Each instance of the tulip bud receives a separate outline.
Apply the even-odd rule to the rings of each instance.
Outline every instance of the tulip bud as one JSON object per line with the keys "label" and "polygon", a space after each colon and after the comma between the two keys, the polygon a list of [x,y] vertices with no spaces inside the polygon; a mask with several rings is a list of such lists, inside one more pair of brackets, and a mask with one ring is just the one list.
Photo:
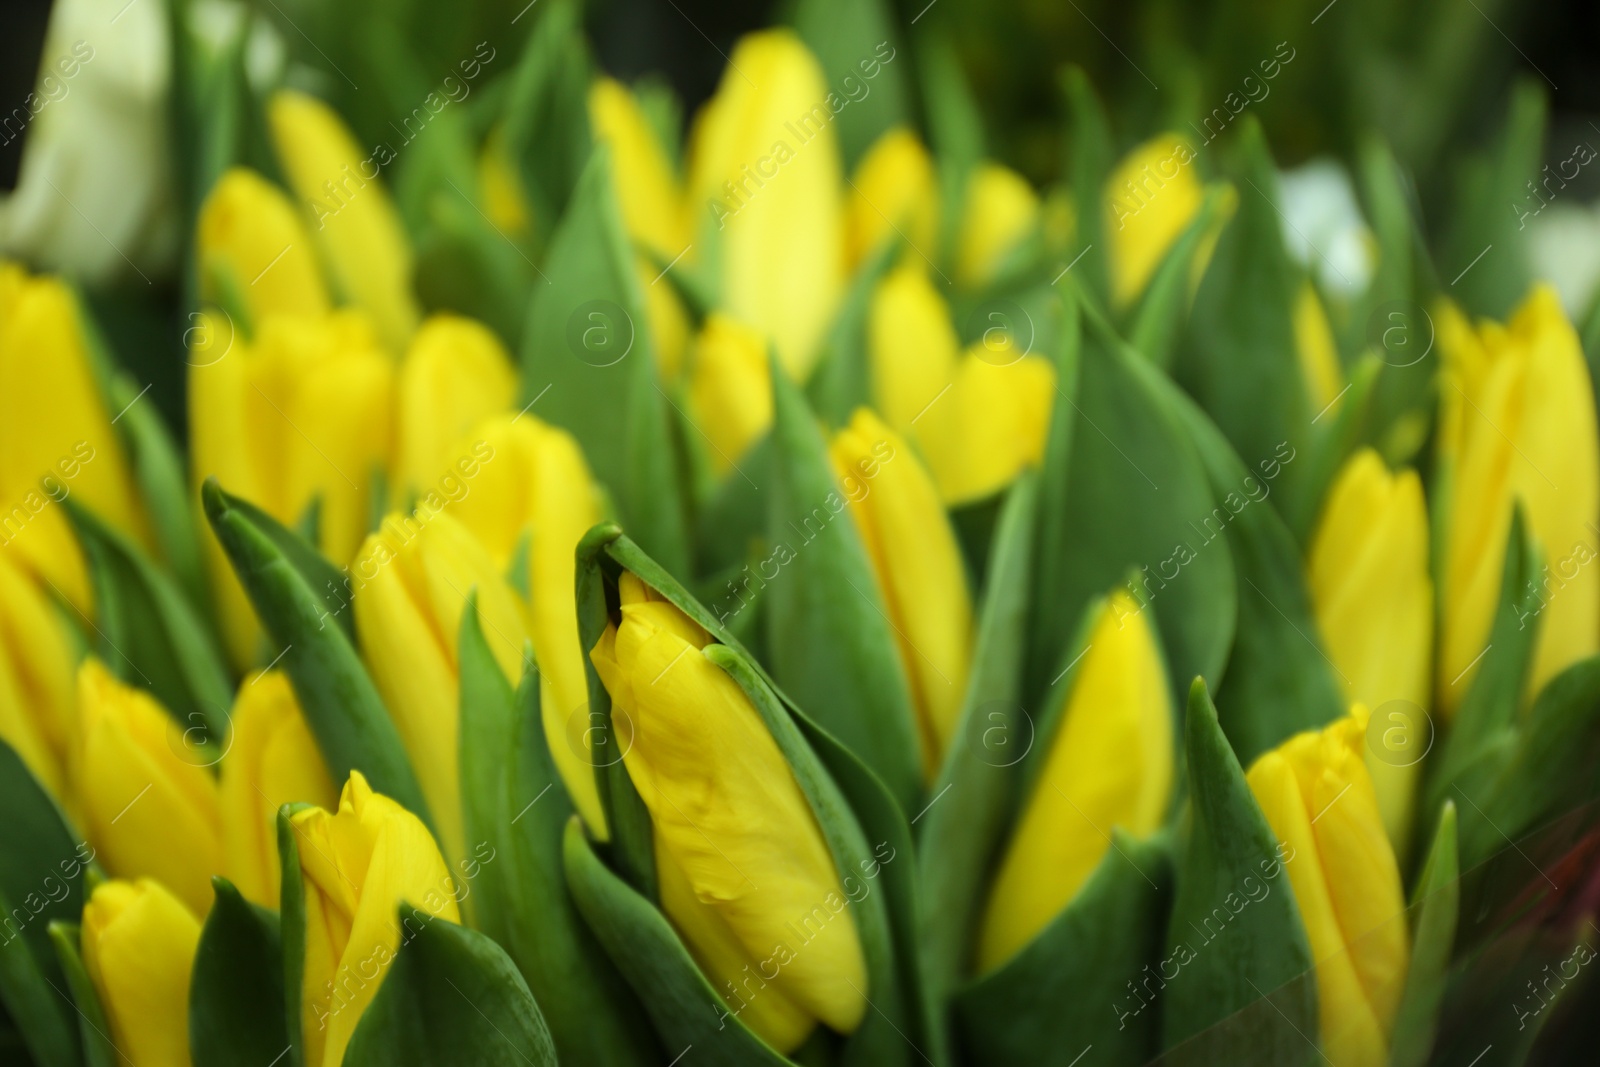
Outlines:
{"label": "tulip bud", "polygon": [[397,380],[396,483],[404,489],[425,494],[457,458],[448,450],[481,420],[510,409],[516,394],[517,378],[509,355],[493,332],[474,320],[440,313],[429,318],[418,331],[402,363]]}
{"label": "tulip bud", "polygon": [[[305,939],[300,1012],[304,1063],[309,1067],[338,1067],[363,1012],[373,999],[395,957],[420,925],[438,918],[460,923],[459,903],[466,887],[457,885],[425,824],[390,798],[374,792],[360,773],[352,770],[334,813],[320,808],[306,808],[289,817],[296,839],[305,904]],[[403,928],[398,916],[402,902],[412,906]]]}
{"label": "tulip bud", "polygon": [[1300,368],[1307,387],[1307,400],[1311,411],[1320,413],[1334,409],[1344,387],[1335,339],[1325,311],[1313,285],[1308,281],[1302,285],[1293,313],[1293,325]]}
{"label": "tulip bud", "polygon": [[73,697],[75,652],[65,624],[54,605],[8,555],[0,551],[0,737],[15,749],[36,778],[63,804],[70,802],[64,788],[69,742],[75,723]]}
{"label": "tulip bud", "polygon": [[836,475],[852,506],[850,511],[872,564],[890,623],[895,633],[918,722],[924,777],[931,781],[950,742],[965,694],[971,659],[972,609],[960,548],[931,477],[911,449],[867,409],[858,409],[849,425],[836,434],[830,448]]}
{"label": "tulip bud", "polygon": [[1249,785],[1283,851],[1295,899],[1315,963],[1322,1051],[1334,1067],[1378,1067],[1387,1062],[1388,1044],[1405,981],[1409,952],[1401,882],[1394,853],[1385,832],[1375,792],[1361,755],[1368,711],[1358,705],[1351,714],[1320,731],[1303,732],[1261,756],[1246,773]]}
{"label": "tulip bud", "polygon": [[906,127],[895,127],[881,134],[858,163],[847,199],[847,255],[853,270],[882,242],[903,234],[912,247],[910,255],[933,254],[938,236],[939,212],[938,186],[932,159],[918,137]]}
{"label": "tulip bud", "polygon": [[1068,693],[1030,797],[1026,799],[994,884],[978,938],[977,965],[980,973],[994,970],[1026,946],[1072,901],[1109,849],[1113,826],[1143,838],[1163,826],[1172,796],[1174,772],[1173,714],[1165,671],[1150,622],[1127,592],[1118,588],[1100,612]]}
{"label": "tulip bud", "polygon": [[119,683],[97,660],[89,659],[78,670],[79,735],[70,768],[70,788],[82,810],[86,833],[110,872],[119,877],[155,877],[199,916],[208,912],[212,898],[211,876],[223,870],[222,827],[216,781],[197,747],[185,743],[185,724],[175,721],[147,692]]}
{"label": "tulip bud", "polygon": [[[192,468],[197,488],[210,476],[291,528],[301,523],[314,499],[318,505],[318,547],[329,559],[341,564],[351,559],[367,531],[376,475],[389,464],[395,370],[380,348],[366,319],[358,313],[343,311],[320,317],[268,315],[248,342],[210,312],[196,332],[189,381]],[[233,663],[243,666],[255,662],[262,651],[260,625],[210,528],[203,535],[221,623]]]}
{"label": "tulip bud", "polygon": [[291,189],[303,203],[336,291],[370,314],[388,348],[403,350],[420,317],[411,291],[412,257],[406,235],[388,193],[379,180],[379,168],[393,156],[386,148],[368,155],[361,150],[337,113],[318,99],[293,90],[280,90],[269,100],[267,119],[277,155]]}
{"label": "tulip bud", "polygon": [[874,403],[895,431],[914,438],[947,506],[968,503],[993,495],[1014,480],[1024,468],[1040,461],[1046,439],[1055,387],[1055,370],[1048,360],[1016,350],[1014,334],[1026,324],[1009,322],[998,311],[980,340],[962,354],[948,307],[921,267],[908,262],[887,274],[874,292],[869,311],[867,335]]}
{"label": "tulip bud", "polygon": [[328,298],[315,250],[293,205],[280,189],[248,168],[234,167],[221,176],[203,203],[196,223],[201,296],[205,302],[245,312],[251,324],[272,313],[323,315],[329,308]]}
{"label": "tulip bud", "polygon": [[766,339],[761,333],[718,311],[709,315],[696,341],[689,372],[689,399],[696,426],[710,445],[712,469],[719,478],[727,474],[741,456],[770,429],[773,415],[773,400]]}
{"label": "tulip bud", "polygon": [[112,1045],[129,1063],[184,1067],[190,1063],[188,1013],[191,972],[202,929],[194,913],[157,881],[144,877],[135,881],[111,880],[97,886],[83,908],[80,943],[84,966],[108,1023]]}
{"label": "tulip bud", "polygon": [[219,800],[224,832],[227,877],[247,899],[270,908],[278,908],[281,876],[276,823],[278,809],[288,803],[308,803],[330,809],[337,803],[337,793],[287,676],[277,670],[252,675],[240,686],[231,715],[231,735],[221,767]]}
{"label": "tulip bud", "polygon": [[1129,304],[1142,292],[1166,254],[1199,212],[1204,199],[1204,187],[1194,168],[1195,153],[1185,140],[1172,134],[1162,134],[1137,147],[1118,164],[1106,181],[1105,231],[1108,239],[1113,303],[1119,307]]}
{"label": "tulip bud", "polygon": [[726,310],[772,338],[781,365],[797,381],[805,381],[818,356],[821,340],[844,289],[844,235],[841,164],[828,87],[816,59],[791,30],[771,30],[747,35],[738,43],[716,94],[697,117],[692,136],[688,184],[692,219],[708,219],[721,241],[722,291]]}
{"label": "tulip bud", "polygon": [[[797,1048],[820,1021],[840,1034],[851,1034],[862,1021],[869,995],[863,951],[849,907],[825,908],[823,902],[846,900],[838,872],[819,824],[774,738],[738,684],[702,654],[710,635],[626,571],[620,578],[620,622],[609,626],[590,654],[621,721],[631,724],[631,743],[623,757],[627,773],[652,818],[662,908],[732,1013],[781,1053]],[[746,999],[748,977],[775,955],[780,964],[774,977],[762,968],[760,988]]]}
{"label": "tulip bud", "polygon": [[488,644],[511,685],[519,684],[523,671],[523,649],[529,634],[525,609],[483,546],[448,512],[420,510],[413,515],[394,514],[385,519],[379,531],[368,538],[353,566],[355,620],[360,646],[377,687],[395,721],[448,855],[466,855],[460,794],[458,633],[468,594],[475,590]]}
{"label": "tulip bud", "polygon": [[523,236],[532,228],[531,212],[516,165],[507,148],[503,123],[493,128],[485,140],[478,159],[479,190],[484,212],[493,227],[510,237]]}
{"label": "tulip bud", "polygon": [[596,138],[609,146],[623,221],[630,235],[666,262],[676,258],[691,241],[683,211],[683,196],[668,154],[632,92],[616,80],[604,76],[596,80],[589,93],[589,114]]}
{"label": "tulip bud", "polygon": [[1439,315],[1439,339],[1446,366],[1441,395],[1439,456],[1449,474],[1441,531],[1443,553],[1438,693],[1440,709],[1449,715],[1460,705],[1483,654],[1501,592],[1504,559],[1514,501],[1523,507],[1531,537],[1543,550],[1545,566],[1537,587],[1539,635],[1527,689],[1533,695],[1555,674],[1600,649],[1600,573],[1596,523],[1600,518],[1600,451],[1591,381],[1577,335],[1563,313],[1554,289],[1540,284],[1505,326],[1486,321],[1475,328],[1450,305]]}
{"label": "tulip bud", "polygon": [[540,675],[542,715],[547,743],[568,792],[591,832],[604,839],[607,831],[592,764],[580,756],[584,746],[569,730],[569,723],[582,723],[580,731],[587,729],[588,684],[577,628],[575,549],[584,536],[602,517],[599,494],[578,444],[570,434],[526,414],[488,419],[457,447],[455,473],[460,474],[461,493],[448,496],[449,515],[469,530],[488,553],[497,572],[506,573],[522,545],[526,545],[529,580],[529,626]]}
{"label": "tulip bud", "polygon": [[957,280],[970,287],[981,287],[993,281],[1005,264],[1006,257],[1040,224],[1040,202],[1038,196],[1023,177],[1010,169],[992,162],[985,162],[974,170],[968,180],[965,205],[957,237]]}
{"label": "tulip bud", "polygon": [[96,380],[89,345],[72,291],[56,277],[31,276],[18,265],[0,261],[0,549],[52,586],[82,612],[92,612],[92,593],[85,562],[59,501],[72,494],[110,524],[143,541],[145,524],[122,448]]}
{"label": "tulip bud", "polygon": [[[1308,584],[1322,640],[1341,680],[1346,701],[1376,709],[1393,700],[1404,701],[1424,716],[1429,706],[1433,623],[1433,592],[1429,572],[1427,512],[1421,482],[1411,469],[1391,475],[1375,451],[1363,448],[1346,462],[1329,493],[1308,557]],[[1409,842],[1414,795],[1421,766],[1421,753],[1378,751],[1368,747],[1366,759],[1390,839],[1402,855]],[[1421,736],[1422,722],[1410,722],[1412,741]]]}

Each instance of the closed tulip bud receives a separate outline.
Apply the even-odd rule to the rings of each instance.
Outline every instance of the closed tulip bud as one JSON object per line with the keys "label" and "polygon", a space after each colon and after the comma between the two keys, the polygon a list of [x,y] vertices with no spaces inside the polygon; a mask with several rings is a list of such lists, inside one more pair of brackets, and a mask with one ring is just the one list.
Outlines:
{"label": "closed tulip bud", "polygon": [[1295,900],[1316,966],[1322,1051],[1333,1067],[1378,1067],[1387,1062],[1388,1045],[1408,967],[1409,949],[1400,876],[1362,753],[1368,712],[1358,705],[1350,715],[1321,730],[1301,733],[1260,757],[1247,772],[1249,785],[1283,851]]}
{"label": "closed tulip bud", "polygon": [[867,409],[858,409],[848,426],[836,434],[830,447],[835,472],[852,506],[850,511],[872,564],[897,644],[917,715],[924,776],[931,781],[949,744],[965,694],[971,659],[972,607],[960,548],[931,477],[911,448]]}
{"label": "closed tulip bud", "polygon": [[[591,831],[603,839],[607,832],[591,762],[585,760],[582,738],[588,727],[588,683],[577,628],[575,551],[584,534],[603,517],[598,492],[578,444],[570,434],[526,414],[488,419],[457,447],[454,473],[460,475],[461,494],[447,497],[450,515],[473,534],[489,555],[497,572],[506,573],[525,544],[529,579],[529,626],[540,675],[542,713],[547,743],[569,794]],[[423,504],[445,503],[428,498]],[[485,627],[492,644],[495,636]]]}
{"label": "closed tulip bud", "polygon": [[1313,285],[1308,281],[1302,285],[1293,312],[1293,325],[1300,369],[1306,385],[1306,397],[1311,410],[1320,414],[1336,409],[1337,402],[1344,387],[1335,338],[1324,308]]}
{"label": "closed tulip bud", "polygon": [[1137,147],[1118,164],[1106,181],[1105,229],[1110,248],[1112,302],[1119,307],[1127,305],[1140,295],[1166,254],[1199,212],[1204,199],[1204,187],[1193,165],[1195,153],[1185,140],[1171,134],[1160,135]]}
{"label": "closed tulip bud", "polygon": [[92,612],[92,595],[85,560],[58,501],[71,494],[108,522],[142,541],[145,527],[123,450],[97,382],[89,347],[73,292],[56,277],[32,276],[15,264],[0,261],[0,549],[49,584],[81,611]]}
{"label": "closed tulip bud", "polygon": [[1020,951],[1072,901],[1112,845],[1108,835],[1114,826],[1143,838],[1162,826],[1172,798],[1174,771],[1174,726],[1166,674],[1151,626],[1134,599],[1119,588],[1101,610],[1073,680],[1030,797],[1026,799],[992,889],[980,932],[976,962],[980,973],[995,969]]}
{"label": "closed tulip bud", "polygon": [[613,79],[604,76],[596,81],[589,92],[589,114],[596,138],[608,146],[623,220],[630,235],[665,262],[676,258],[690,242],[681,189],[669,155],[631,90]]}
{"label": "closed tulip bud", "polygon": [[379,177],[380,166],[389,160],[363,152],[337,113],[316,98],[291,90],[280,90],[270,99],[266,114],[276,154],[292,190],[310,216],[309,226],[327,264],[334,289],[371,316],[388,348],[403,350],[420,317],[412,293],[412,253],[397,212]]}
{"label": "closed tulip bud", "polygon": [[[350,561],[367,530],[376,477],[390,464],[395,371],[363,315],[342,310],[323,317],[268,316],[248,342],[210,312],[195,332],[189,383],[192,470],[197,488],[209,476],[290,527],[301,525],[312,502],[317,501],[317,545],[324,555],[339,565]],[[263,650],[260,625],[210,528],[203,536],[222,628],[233,663],[240,666],[274,657],[280,649]]]}
{"label": "closed tulip bud", "polygon": [[689,401],[696,425],[710,447],[710,463],[718,477],[725,476],[747,449],[767,433],[773,418],[772,389],[766,339],[761,333],[718,311],[708,315],[695,343],[688,374]]}
{"label": "closed tulip bud", "polygon": [[986,161],[973,171],[968,181],[965,205],[957,235],[957,279],[967,286],[980,287],[995,280],[1010,253],[1040,225],[1040,202],[1037,194],[1021,175],[999,164]]}
{"label": "closed tulip bud", "polygon": [[276,824],[278,809],[288,803],[308,803],[331,809],[337,802],[337,793],[287,676],[277,670],[252,675],[240,686],[231,715],[231,731],[221,768],[219,796],[224,833],[227,876],[246,898],[269,908],[278,908],[281,877]]}
{"label": "closed tulip bud", "polygon": [[456,460],[449,450],[481,420],[510,409],[516,394],[517,378],[509,354],[492,331],[474,320],[440,313],[423,322],[402,362],[397,380],[396,481],[401,489],[424,494]]}
{"label": "closed tulip bud", "polygon": [[[305,903],[305,939],[300,1006],[304,1064],[308,1067],[338,1067],[364,1010],[370,1004],[394,960],[420,926],[437,918],[460,923],[459,902],[466,888],[457,885],[426,825],[392,799],[374,792],[360,773],[352,770],[335,812],[309,807],[292,815]],[[402,902],[412,906],[402,924],[399,914]]]}
{"label": "closed tulip bud", "polygon": [[1055,372],[1048,360],[1015,349],[1014,333],[1025,324],[1010,322],[996,312],[982,338],[962,354],[948,307],[921,266],[907,261],[887,274],[874,292],[869,310],[867,338],[874,404],[895,431],[914,438],[946,505],[964,504],[994,495],[1042,457],[1055,389]]}
{"label": "closed tulip bud", "polygon": [[187,906],[154,879],[142,878],[135,881],[111,880],[97,886],[84,906],[79,940],[84,966],[111,1031],[108,1036],[118,1053],[131,1064],[185,1067],[190,1063],[188,1013],[191,972],[201,933],[201,923]]}
{"label": "closed tulip bud", "polygon": [[300,216],[286,195],[277,187],[246,167],[233,167],[218,180],[203,204],[196,224],[202,300],[245,313],[252,324],[273,313],[321,315],[329,309],[328,297],[315,251]]}
{"label": "closed tulip bud", "polygon": [[355,620],[360,646],[377,687],[393,717],[438,828],[447,855],[465,856],[459,768],[459,683],[458,634],[467,596],[475,590],[486,639],[509,683],[519,684],[523,671],[523,649],[529,635],[525,608],[481,544],[449,512],[420,510],[413,515],[392,514],[365,543],[353,568]]}
{"label": "closed tulip bud", "polygon": [[739,41],[716,94],[697,117],[692,136],[688,184],[692,218],[709,221],[721,243],[721,284],[726,311],[760,329],[773,340],[780,363],[796,381],[805,381],[819,354],[819,344],[845,287],[842,170],[833,113],[828,106],[829,88],[816,59],[791,30],[773,30],[748,35]]}
{"label": "closed tulip bud", "polygon": [[[1421,482],[1413,470],[1390,474],[1375,451],[1363,448],[1346,462],[1328,495],[1308,556],[1308,582],[1318,627],[1348,701],[1376,709],[1393,700],[1410,705],[1396,721],[1407,729],[1402,745],[1419,746],[1426,730],[1418,715],[1426,715],[1430,701],[1433,624],[1433,590],[1429,575],[1428,518]],[[1422,752],[1406,747],[1387,752],[1368,746],[1366,760],[1390,839],[1402,855],[1408,845]]]}
{"label": "closed tulip bud", "polygon": [[881,243],[901,235],[913,246],[910,255],[918,255],[919,248],[932,251],[938,238],[939,208],[937,180],[931,156],[916,135],[905,127],[895,127],[882,134],[870,147],[857,166],[847,199],[847,253],[853,270]]}
{"label": "closed tulip bud", "polygon": [[[622,722],[631,724],[631,743],[623,756],[625,767],[652,819],[662,908],[731,1012],[781,1053],[799,1047],[819,1021],[840,1034],[853,1033],[866,1013],[868,990],[864,955],[834,860],[816,818],[775,740],[739,685],[701,652],[712,640],[704,630],[626,571],[620,583],[620,623],[609,626],[590,654]],[[781,962],[774,978],[763,968],[760,990],[745,1000],[747,976],[775,957]]]}
{"label": "closed tulip bud", "polygon": [[69,743],[75,724],[73,688],[75,651],[64,620],[46,595],[6,554],[0,551],[0,738],[16,750],[35,777],[59,800],[70,807],[73,803],[64,790]]}
{"label": "closed tulip bud", "polygon": [[185,743],[186,726],[201,725],[179,723],[147,693],[117,681],[97,660],[86,660],[78,675],[79,735],[71,763],[70,786],[82,811],[86,834],[113,876],[156,878],[198,915],[207,913],[212,899],[211,877],[223,870],[223,833],[216,781],[199,748]]}
{"label": "closed tulip bud", "polygon": [[1567,666],[1600,650],[1600,568],[1595,565],[1600,507],[1600,453],[1591,380],[1578,339],[1552,287],[1537,286],[1507,325],[1485,322],[1475,328],[1450,306],[1440,313],[1439,340],[1447,366],[1441,393],[1440,458],[1449,477],[1441,531],[1443,554],[1438,698],[1447,715],[1459,706],[1484,651],[1501,591],[1502,570],[1514,502],[1522,505],[1532,539],[1542,548],[1546,568],[1537,580],[1539,636],[1528,681],[1530,695]]}

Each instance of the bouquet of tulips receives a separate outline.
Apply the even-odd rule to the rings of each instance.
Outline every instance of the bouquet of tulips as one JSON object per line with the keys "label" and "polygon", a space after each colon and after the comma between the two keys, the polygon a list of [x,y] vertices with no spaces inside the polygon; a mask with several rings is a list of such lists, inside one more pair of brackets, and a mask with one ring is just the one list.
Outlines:
{"label": "bouquet of tulips", "polygon": [[[16,188],[0,209],[0,1059],[42,1067],[525,1064],[1475,1065],[1579,1062],[1591,1023],[1600,885],[1600,451],[1595,415],[1600,316],[1540,268],[1525,236],[1546,117],[1543,93],[1522,83],[1437,224],[1438,144],[1401,123],[1360,127],[1345,160],[1280,168],[1263,100],[1309,115],[1316,5],[1289,3],[1239,69],[1207,66],[1162,31],[1133,50],[1181,88],[1158,114],[1080,65],[1048,71],[1055,177],[1027,178],[986,110],[1032,82],[962,53],[970,7],[903,12],[879,0],[805,0],[715,57],[721,81],[690,121],[666,82],[606,76],[570,0],[468,5],[449,27],[421,5],[62,0],[47,32]],[[1018,40],[1050,29],[1023,9],[1003,16]],[[1352,30],[1344,56],[1384,54]]]}

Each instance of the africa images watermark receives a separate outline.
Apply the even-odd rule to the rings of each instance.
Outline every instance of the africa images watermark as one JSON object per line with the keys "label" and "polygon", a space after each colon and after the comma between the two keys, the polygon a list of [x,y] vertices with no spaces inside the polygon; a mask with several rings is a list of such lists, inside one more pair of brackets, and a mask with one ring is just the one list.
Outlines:
{"label": "africa images watermark", "polygon": [[80,39],[72,45],[69,53],[56,60],[55,64],[40,77],[36,91],[30,91],[24,99],[22,105],[14,108],[0,120],[0,144],[8,144],[20,137],[27,127],[48,105],[65,99],[70,93],[68,82],[78,74],[83,66],[95,58],[94,48]]}
{"label": "africa images watermark", "polygon": [[797,150],[815,139],[850,102],[860,102],[870,94],[871,87],[868,83],[880,73],[883,66],[893,61],[898,52],[886,40],[876,46],[873,57],[861,60],[856,66],[863,78],[858,80],[853,73],[845,75],[840,84],[841,92],[829,91],[825,98],[800,115],[783,123],[784,127],[798,142],[793,146],[783,136],[776,139],[767,154],[741,166],[739,180],[725,181],[721,195],[708,200],[708,209],[719,230],[755,198],[768,182],[776,178],[783,167],[797,157]]}
{"label": "africa images watermark", "polygon": [[55,465],[54,472],[45,474],[41,480],[43,495],[37,490],[30,490],[19,503],[0,515],[0,547],[8,545],[51,503],[62,503],[70,494],[70,487],[67,483],[78,476],[84,466],[97,456],[94,447],[82,439],[73,446],[71,453],[60,458]]}

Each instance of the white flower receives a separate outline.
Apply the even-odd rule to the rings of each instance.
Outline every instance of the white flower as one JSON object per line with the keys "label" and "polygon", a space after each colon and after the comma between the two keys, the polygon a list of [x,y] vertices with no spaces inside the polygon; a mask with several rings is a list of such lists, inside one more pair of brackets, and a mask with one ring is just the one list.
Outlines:
{"label": "white flower", "polygon": [[1587,312],[1600,284],[1600,204],[1554,203],[1527,221],[1527,237],[1529,258],[1534,278],[1554,283],[1566,313],[1576,319]]}
{"label": "white flower", "polygon": [[1369,283],[1374,267],[1374,241],[1361,213],[1349,176],[1337,162],[1318,159],[1279,174],[1280,207],[1284,220],[1284,240],[1294,259],[1316,272],[1318,282],[1324,289],[1352,295],[1362,292]]}

